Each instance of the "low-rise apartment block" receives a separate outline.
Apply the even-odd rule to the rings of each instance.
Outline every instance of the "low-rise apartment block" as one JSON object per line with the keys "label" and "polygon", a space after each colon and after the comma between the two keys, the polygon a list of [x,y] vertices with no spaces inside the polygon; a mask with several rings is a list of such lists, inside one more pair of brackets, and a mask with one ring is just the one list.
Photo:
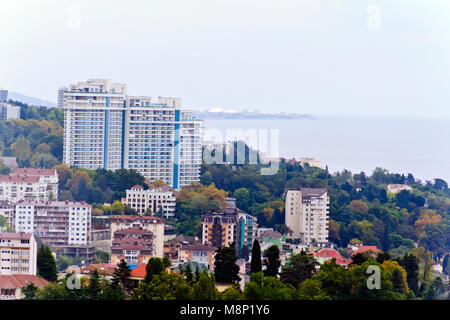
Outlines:
{"label": "low-rise apartment block", "polygon": [[150,216],[128,216],[125,215],[121,216],[115,216],[111,218],[111,240],[114,241],[114,235],[117,231],[132,228],[141,228],[144,230],[149,231],[153,234],[154,252],[155,257],[163,258],[164,250],[164,220],[161,218]]}
{"label": "low-rise apartment block", "polygon": [[111,264],[117,264],[123,259],[128,265],[137,265],[146,264],[150,258],[156,256],[154,238],[153,232],[146,230],[141,227],[131,227],[133,228],[123,229],[115,231],[111,249]]}
{"label": "low-rise apartment block", "polygon": [[37,269],[37,244],[34,236],[30,233],[26,233],[20,232],[16,233],[4,232],[0,234],[0,276],[5,275],[17,274],[24,275],[36,275]]}
{"label": "low-rise apartment block", "polygon": [[141,185],[137,185],[126,191],[126,198],[123,202],[141,215],[145,214],[147,209],[151,210],[152,215],[156,215],[167,218],[175,216],[176,201],[175,190],[168,186],[155,187],[145,190]]}

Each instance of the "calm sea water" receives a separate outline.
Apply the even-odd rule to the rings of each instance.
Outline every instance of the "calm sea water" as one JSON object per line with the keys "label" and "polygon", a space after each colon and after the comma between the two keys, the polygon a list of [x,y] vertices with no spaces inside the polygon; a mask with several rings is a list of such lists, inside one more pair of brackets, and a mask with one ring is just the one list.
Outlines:
{"label": "calm sea water", "polygon": [[385,118],[377,117],[328,116],[313,120],[204,120],[205,129],[220,129],[225,133],[225,129],[279,129],[280,140],[279,147],[280,156],[288,158],[312,157],[322,162],[323,166],[328,165],[330,172],[347,169],[355,173],[362,171],[370,173],[377,167],[382,167],[396,173],[412,174],[423,181],[435,178],[441,178],[450,183],[450,119]]}

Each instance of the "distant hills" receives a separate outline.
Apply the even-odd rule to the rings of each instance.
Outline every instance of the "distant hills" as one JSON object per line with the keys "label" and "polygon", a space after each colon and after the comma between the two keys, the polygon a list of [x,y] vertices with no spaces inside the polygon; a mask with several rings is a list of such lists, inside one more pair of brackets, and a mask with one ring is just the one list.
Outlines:
{"label": "distant hills", "polygon": [[[234,120],[240,119],[273,120],[278,119],[291,120],[314,119],[316,118],[308,114],[288,113],[263,113],[256,111],[245,111],[227,110],[220,108],[205,108],[205,109],[193,111],[195,116],[201,119],[221,120],[223,119]],[[14,92],[8,92],[8,99],[36,106],[44,106],[48,108],[56,107],[56,103]]]}
{"label": "distant hills", "polygon": [[199,118],[202,119],[220,120],[224,119],[231,120],[245,119],[266,120],[284,119],[285,120],[312,119],[316,119],[314,117],[308,114],[286,113],[263,113],[256,111],[251,112],[247,111],[224,110],[220,108],[213,108],[211,109],[205,109],[198,111],[194,109],[194,115]]}
{"label": "distant hills", "polygon": [[11,100],[17,101],[28,104],[28,105],[41,106],[46,106],[47,108],[51,108],[56,107],[56,103],[49,101],[44,100],[33,97],[28,96],[20,93],[12,92],[8,92],[8,99]]}

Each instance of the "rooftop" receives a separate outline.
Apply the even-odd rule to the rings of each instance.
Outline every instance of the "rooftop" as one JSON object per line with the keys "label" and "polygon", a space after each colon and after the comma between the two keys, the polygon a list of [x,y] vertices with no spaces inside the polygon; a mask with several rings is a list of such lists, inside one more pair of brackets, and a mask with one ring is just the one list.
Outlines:
{"label": "rooftop", "polygon": [[26,286],[30,283],[32,283],[37,287],[44,287],[47,283],[48,285],[48,281],[42,278],[40,278],[34,275],[22,275],[14,274],[12,275],[4,275],[0,276],[0,288],[3,289],[7,289],[22,288]]}

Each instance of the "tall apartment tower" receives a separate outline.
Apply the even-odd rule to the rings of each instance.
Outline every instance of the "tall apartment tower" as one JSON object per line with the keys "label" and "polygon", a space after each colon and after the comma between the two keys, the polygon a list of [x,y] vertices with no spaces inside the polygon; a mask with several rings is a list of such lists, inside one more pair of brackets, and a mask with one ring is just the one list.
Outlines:
{"label": "tall apartment tower", "polygon": [[125,84],[112,83],[108,80],[98,79],[93,79],[72,85],[58,90],[58,105],[64,109],[64,141],[63,162],[71,166],[92,169],[102,168],[113,170],[123,168],[124,132],[126,88]]}
{"label": "tall apartment tower", "polygon": [[202,122],[193,117],[192,112],[181,110],[181,102],[179,98],[154,98],[143,96],[126,96],[126,85],[111,83],[107,80],[96,79],[63,88],[58,91],[58,105],[65,110],[64,161],[67,165],[91,169],[102,168],[114,170],[121,168],[136,170],[151,181],[161,179],[174,188],[179,189],[188,184],[199,181],[202,152]]}
{"label": "tall apartment tower", "polygon": [[313,239],[319,243],[323,243],[328,242],[329,201],[329,199],[326,188],[302,188],[298,189],[289,189],[286,191],[285,210],[285,225],[293,231],[293,237],[302,239],[305,244],[309,245]]}

